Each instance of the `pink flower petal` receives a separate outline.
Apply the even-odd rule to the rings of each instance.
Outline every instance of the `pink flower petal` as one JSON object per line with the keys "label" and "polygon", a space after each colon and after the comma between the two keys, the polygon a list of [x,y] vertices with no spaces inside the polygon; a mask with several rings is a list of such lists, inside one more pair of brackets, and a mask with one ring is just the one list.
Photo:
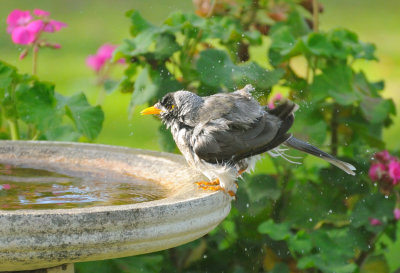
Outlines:
{"label": "pink flower petal", "polygon": [[9,184],[3,184],[2,187],[4,190],[8,190],[11,189],[11,185]]}
{"label": "pink flower petal", "polygon": [[374,226],[382,225],[382,222],[378,219],[374,218],[370,218],[369,220],[371,225]]}
{"label": "pink flower petal", "polygon": [[9,33],[11,33],[13,29],[19,26],[23,26],[27,24],[32,20],[32,16],[31,16],[29,11],[24,11],[17,9],[15,9],[9,14],[6,20],[7,24],[8,24],[7,31]]}
{"label": "pink flower petal", "polygon": [[96,55],[90,55],[86,60],[86,65],[93,69],[94,71],[98,72],[103,67],[105,63],[105,59],[100,57],[100,58]]}
{"label": "pink flower petal", "polygon": [[386,170],[386,168],[384,164],[380,163],[374,163],[376,164],[372,164],[369,170],[369,177],[370,177],[372,181],[376,181],[380,179],[383,175]]}
{"label": "pink flower petal", "polygon": [[34,33],[25,27],[18,27],[12,30],[12,41],[16,44],[27,45],[32,43],[35,39],[36,38]]}
{"label": "pink flower petal", "polygon": [[35,13],[33,14],[39,17],[48,17],[50,16],[50,12],[45,11],[40,9],[34,9],[33,13]]}
{"label": "pink flower petal", "polygon": [[398,184],[400,180],[400,162],[398,161],[391,161],[388,166],[388,170],[389,176],[392,180],[393,182],[393,184]]}
{"label": "pink flower petal", "polygon": [[43,30],[45,23],[41,20],[36,20],[29,23],[26,28],[30,31],[35,35],[39,32]]}
{"label": "pink flower petal", "polygon": [[383,150],[383,151],[378,152],[375,154],[375,158],[379,161],[385,162],[385,163],[395,158],[391,156],[387,150]]}
{"label": "pink flower petal", "polygon": [[104,44],[99,48],[97,52],[97,56],[103,57],[104,59],[108,60],[112,58],[112,55],[114,51],[117,47],[116,45],[106,44]]}
{"label": "pink flower petal", "polygon": [[67,27],[67,24],[64,23],[59,21],[53,20],[49,20],[51,21],[47,23],[44,28],[44,31],[49,32],[55,32],[60,30],[61,28],[66,27]]}
{"label": "pink flower petal", "polygon": [[400,220],[400,209],[399,208],[395,208],[394,211],[393,210],[395,220]]}

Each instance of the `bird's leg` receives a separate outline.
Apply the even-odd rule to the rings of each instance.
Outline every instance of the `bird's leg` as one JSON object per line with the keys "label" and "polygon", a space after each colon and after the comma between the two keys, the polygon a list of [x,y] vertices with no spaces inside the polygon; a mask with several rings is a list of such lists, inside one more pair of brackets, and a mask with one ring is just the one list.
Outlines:
{"label": "bird's leg", "polygon": [[242,169],[238,171],[238,176],[240,176],[246,171],[246,167],[245,169]]}
{"label": "bird's leg", "polygon": [[[204,190],[219,191],[224,191],[232,197],[236,197],[236,193],[230,190],[228,191],[227,192],[225,188],[220,186],[220,182],[218,178],[215,179],[209,182],[205,181],[200,181],[195,183],[200,187],[198,188],[200,188]],[[237,184],[236,185],[237,187]]]}
{"label": "bird's leg", "polygon": [[201,181],[194,183],[196,184],[200,187],[202,188],[210,186],[219,186],[220,182],[218,178],[215,179],[209,182],[207,181]]}

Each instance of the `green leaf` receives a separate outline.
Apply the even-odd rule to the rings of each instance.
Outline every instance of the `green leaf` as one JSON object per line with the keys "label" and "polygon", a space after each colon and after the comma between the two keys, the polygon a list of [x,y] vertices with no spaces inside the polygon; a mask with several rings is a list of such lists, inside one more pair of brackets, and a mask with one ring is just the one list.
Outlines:
{"label": "green leaf", "polygon": [[70,142],[74,141],[78,141],[80,135],[72,126],[66,125],[61,125],[61,126],[49,128],[45,133],[45,136],[47,140],[61,141],[70,141]]}
{"label": "green leaf", "polygon": [[112,260],[113,264],[118,266],[119,270],[115,271],[108,271],[111,272],[116,272],[139,273],[156,273],[161,272],[164,258],[162,255],[153,254],[149,255],[143,255],[131,257],[121,258]]}
{"label": "green leaf", "polygon": [[202,51],[196,65],[199,75],[200,80],[204,83],[209,86],[214,87],[224,86],[231,90],[234,89],[234,85],[232,77],[232,70],[234,66],[227,53],[224,51],[213,49]]}
{"label": "green leaf", "polygon": [[[356,205],[351,215],[351,222],[352,226],[357,227],[365,226],[369,231],[376,232],[383,230],[384,226],[388,222],[393,219],[393,209],[395,206],[395,198],[392,196],[386,197],[379,193],[373,193],[360,200]],[[376,218],[382,222],[382,226],[373,226],[369,223],[371,218]]]}
{"label": "green leaf", "polygon": [[304,230],[300,230],[302,231],[297,232],[295,236],[291,236],[288,241],[288,245],[291,250],[304,255],[305,254],[309,253],[312,249],[313,247],[312,243],[312,239]]}
{"label": "green leaf", "polygon": [[269,235],[273,240],[284,240],[289,238],[292,234],[290,231],[290,227],[288,223],[286,222],[277,224],[271,219],[270,219],[258,225],[258,232]]}
{"label": "green leaf", "polygon": [[[334,222],[336,217],[344,214],[347,210],[342,199],[344,198],[342,192],[333,185],[324,183],[316,184],[308,182],[307,184],[301,184],[299,183],[295,184],[291,190],[290,198],[285,203],[285,205],[282,210],[282,213],[285,217],[286,222],[291,224],[292,227],[305,228],[313,228],[322,221]],[[339,221],[343,221],[343,217],[341,217]],[[333,207],[332,204],[336,204]]]}
{"label": "green leaf", "polygon": [[362,58],[369,60],[376,60],[376,57],[374,56],[375,46],[371,44],[367,43],[360,42],[356,34],[346,29],[339,28],[335,29],[329,33],[331,43],[335,46],[334,57],[345,59],[348,56],[352,56],[357,59]]}
{"label": "green leaf", "polygon": [[319,101],[325,99],[330,96],[338,103],[342,105],[348,105],[354,103],[360,99],[360,95],[357,93],[355,91],[352,84],[352,80],[353,76],[351,68],[345,65],[337,65],[335,66],[330,66],[325,69],[322,74],[315,76],[314,80],[310,87],[311,94],[314,102]]}
{"label": "green leaf", "polygon": [[153,27],[153,25],[151,24],[141,16],[140,12],[136,10],[131,10],[126,13],[126,16],[130,18],[132,24],[131,25],[130,31],[131,35],[135,37],[136,36],[140,33]]}
{"label": "green leaf", "polygon": [[134,84],[134,91],[131,98],[131,107],[149,102],[150,101],[155,98],[159,98],[160,96],[159,94],[161,86],[160,85],[161,81],[160,77],[158,73],[147,66],[141,71],[136,80]]}
{"label": "green leaf", "polygon": [[281,68],[273,71],[270,71],[261,67],[257,64],[253,62],[242,65],[235,65],[225,51],[213,49],[209,49],[201,52],[200,57],[196,65],[200,79],[205,85],[213,88],[224,87],[229,90],[231,90],[243,86],[248,83],[253,84],[256,90],[265,92],[265,90],[277,83],[282,76],[284,72]]}
{"label": "green leaf", "polygon": [[35,81],[32,86],[25,84],[20,84],[16,90],[16,104],[19,118],[29,124],[33,124],[42,132],[52,128],[58,127],[61,121],[62,112],[56,108],[57,102],[54,95],[54,85],[47,83],[43,83]]}
{"label": "green leaf", "polygon": [[380,254],[381,255],[372,255],[368,256],[364,263],[362,265],[360,269],[360,273],[375,273],[379,272],[380,273],[389,273],[390,271],[388,263],[384,255]]}
{"label": "green leaf", "polygon": [[294,37],[300,37],[306,35],[312,31],[304,18],[297,10],[293,10],[289,15],[286,23],[290,28],[290,30]]}
{"label": "green leaf", "polygon": [[107,94],[111,94],[112,93],[118,88],[119,84],[119,82],[114,80],[108,79],[104,82],[103,87],[104,89]]}
{"label": "green leaf", "polygon": [[17,77],[16,68],[2,61],[0,61],[0,93],[1,97],[3,97],[6,89],[8,89],[13,81]]}
{"label": "green leaf", "polygon": [[309,139],[310,143],[320,144],[324,143],[327,135],[328,130],[328,126],[326,122],[323,117],[323,113],[324,109],[320,104],[305,102],[300,102],[299,105],[300,106],[298,111],[296,111],[296,121],[293,126],[292,129],[298,137],[302,138],[305,140]]}
{"label": "green leaf", "polygon": [[315,32],[308,35],[305,45],[308,50],[314,55],[319,56],[329,57],[334,53],[335,49],[328,39],[326,35],[322,33],[315,33]]}
{"label": "green leaf", "polygon": [[281,191],[275,178],[269,175],[261,174],[253,175],[243,174],[243,183],[239,181],[240,185],[237,195],[242,201],[235,204],[239,211],[244,212],[250,216],[255,216],[262,212],[281,196]]}
{"label": "green leaf", "polygon": [[140,72],[137,78],[134,85],[134,91],[131,98],[130,108],[132,109],[134,106],[154,101],[161,98],[169,92],[180,90],[182,86],[179,82],[175,80],[166,67],[159,67],[158,70],[154,70],[147,66]]}
{"label": "green leaf", "polygon": [[88,102],[85,95],[83,93],[79,93],[65,99],[65,106],[67,110],[67,114],[72,120],[77,128],[78,132],[86,137],[91,140],[95,139],[99,134],[101,130],[104,119],[104,114],[100,106],[91,106]]}
{"label": "green leaf", "polygon": [[374,98],[372,97],[367,97],[367,96],[361,101],[360,106],[361,110],[364,116],[369,122],[374,123],[381,123],[388,118],[389,114],[395,114],[396,110],[395,105],[392,99],[383,99],[379,97]]}
{"label": "green leaf", "polygon": [[157,60],[164,60],[172,56],[172,54],[180,49],[179,45],[176,41],[176,39],[174,35],[170,33],[161,33],[155,40],[155,44],[156,44],[154,52],[154,55]]}
{"label": "green leaf", "polygon": [[284,73],[284,69],[276,69],[272,71],[268,71],[257,64],[253,62],[232,68],[233,73],[232,78],[237,86],[243,86],[249,83],[253,85],[256,90],[263,92],[270,88],[274,85],[280,80]]}

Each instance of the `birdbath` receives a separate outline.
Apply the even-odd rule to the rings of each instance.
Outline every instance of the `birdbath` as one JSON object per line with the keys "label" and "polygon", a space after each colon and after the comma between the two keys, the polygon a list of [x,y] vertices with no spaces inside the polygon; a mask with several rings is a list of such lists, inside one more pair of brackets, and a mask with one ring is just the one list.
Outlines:
{"label": "birdbath", "polygon": [[182,156],[172,154],[95,144],[28,141],[0,141],[0,208],[0,271],[16,271],[42,269],[39,272],[73,272],[73,263],[123,257],[159,251],[187,243],[204,235],[217,226],[228,214],[231,208],[229,196],[222,192],[211,192],[200,189],[193,183],[204,178],[201,174],[188,167]]}

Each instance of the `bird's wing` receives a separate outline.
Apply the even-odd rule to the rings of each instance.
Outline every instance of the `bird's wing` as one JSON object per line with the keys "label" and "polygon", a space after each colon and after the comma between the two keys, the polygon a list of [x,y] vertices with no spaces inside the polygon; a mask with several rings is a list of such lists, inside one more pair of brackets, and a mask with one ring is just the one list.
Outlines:
{"label": "bird's wing", "polygon": [[[200,119],[207,122],[201,122],[195,129],[191,139],[191,143],[194,151],[199,158],[211,163],[236,162],[247,157],[265,152],[276,147],[288,139],[290,136],[287,132],[293,122],[293,116],[291,112],[282,118],[267,112],[256,102],[243,97],[232,100],[224,97],[220,102],[210,101],[213,108],[204,106],[203,110],[207,110]],[[205,117],[214,117],[207,120]],[[227,103],[219,103],[226,100]],[[289,107],[293,107],[293,102]]]}

